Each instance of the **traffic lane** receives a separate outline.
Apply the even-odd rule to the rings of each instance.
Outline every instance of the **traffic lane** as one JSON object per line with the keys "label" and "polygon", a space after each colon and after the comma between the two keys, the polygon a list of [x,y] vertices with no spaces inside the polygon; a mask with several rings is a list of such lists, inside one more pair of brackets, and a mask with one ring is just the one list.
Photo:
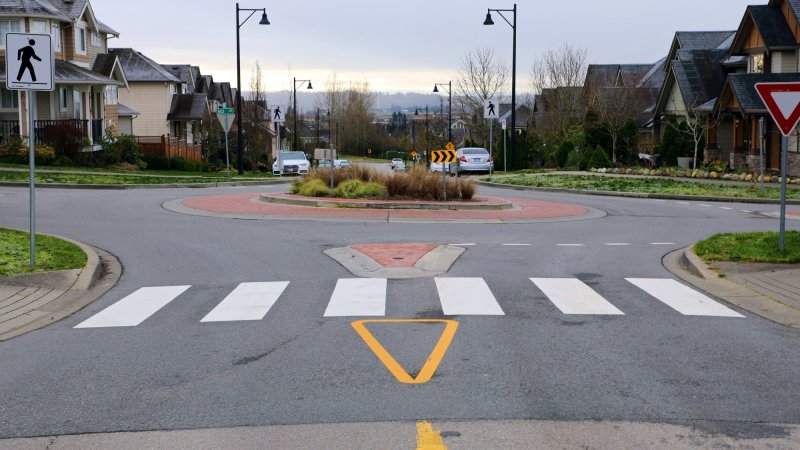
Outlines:
{"label": "traffic lane", "polygon": [[[447,317],[459,322],[458,332],[429,384],[414,386],[400,384],[352,328],[353,318],[321,318],[329,293],[315,285],[297,285],[264,321],[208,324],[198,322],[228,289],[202,286],[138,327],[83,330],[55,327],[20,337],[19,346],[0,345],[0,359],[15,362],[0,377],[4,398],[10,399],[2,413],[3,437],[124,430],[271,424],[457,418],[632,419],[650,421],[694,419],[797,423],[799,394],[785,390],[796,374],[796,367],[785,363],[798,360],[797,333],[759,319],[686,318],[655,302],[619,278],[599,276],[593,279],[581,277],[597,291],[618,293],[611,298],[627,315],[617,317],[565,316],[532,287],[525,288],[502,277],[485,277],[507,315],[499,317]],[[426,358],[442,327],[420,325],[388,327],[377,323],[368,327],[412,375]],[[439,317],[433,280],[402,280],[391,287],[400,303],[391,307],[386,315],[398,318]],[[39,349],[35,355],[17,350],[27,345]]]}

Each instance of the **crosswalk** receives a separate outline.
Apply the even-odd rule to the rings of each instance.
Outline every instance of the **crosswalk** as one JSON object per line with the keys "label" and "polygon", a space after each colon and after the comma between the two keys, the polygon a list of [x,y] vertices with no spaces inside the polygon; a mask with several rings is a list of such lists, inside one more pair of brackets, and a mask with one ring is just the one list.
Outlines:
{"label": "crosswalk", "polygon": [[[142,287],[78,324],[75,328],[136,327],[181,296],[187,295],[190,285],[175,286]],[[578,278],[529,278],[534,297],[543,294],[563,315],[625,316],[624,312],[615,304]],[[263,320],[289,287],[290,281],[240,283],[199,322],[226,322]],[[337,281],[323,314],[324,318],[347,317],[381,317],[386,316],[387,292],[390,281],[384,278],[344,278]],[[439,277],[434,279],[443,316],[505,316],[504,310],[485,279],[477,277]],[[657,300],[681,315],[729,318],[743,318],[744,316],[701,293],[673,279],[653,278],[625,278],[627,282],[647,294],[643,297]]]}

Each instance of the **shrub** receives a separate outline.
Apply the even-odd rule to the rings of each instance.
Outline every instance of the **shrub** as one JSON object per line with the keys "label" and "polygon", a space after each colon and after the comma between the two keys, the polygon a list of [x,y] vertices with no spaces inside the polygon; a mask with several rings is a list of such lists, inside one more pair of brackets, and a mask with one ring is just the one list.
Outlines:
{"label": "shrub", "polygon": [[[56,153],[53,147],[46,145],[40,145],[35,147],[35,164],[47,164],[56,159]],[[27,163],[29,154],[28,147],[23,146],[19,148],[16,158],[21,163]]]}
{"label": "shrub", "polygon": [[563,168],[567,166],[569,157],[571,153],[574,153],[574,144],[569,141],[564,141],[559,145],[556,156],[556,162],[559,168]]}
{"label": "shrub", "polygon": [[6,157],[15,158],[19,156],[20,152],[23,148],[27,156],[27,147],[21,137],[16,135],[8,137],[8,143],[0,145],[0,157]]}
{"label": "shrub", "polygon": [[347,198],[375,198],[384,196],[386,190],[384,186],[373,182],[365,182],[357,179],[345,180],[334,189],[334,194],[336,197]]}
{"label": "shrub", "polygon": [[170,162],[168,158],[164,156],[142,156],[141,159],[146,163],[146,167],[152,170],[170,170]]}
{"label": "shrub", "polygon": [[[315,197],[322,197],[330,195],[330,191],[328,187],[325,183],[318,179],[309,179],[297,184],[297,192],[299,195]],[[293,192],[295,186],[293,184]]]}
{"label": "shrub", "polygon": [[45,127],[42,140],[55,148],[57,156],[65,156],[75,161],[83,148],[89,145],[88,140],[83,131],[80,127],[73,123],[67,122],[61,122]]}
{"label": "shrub", "polygon": [[586,152],[580,160],[578,165],[580,170],[586,170],[593,167],[596,168],[603,168],[610,167],[612,163],[604,149],[597,145],[595,148]]}

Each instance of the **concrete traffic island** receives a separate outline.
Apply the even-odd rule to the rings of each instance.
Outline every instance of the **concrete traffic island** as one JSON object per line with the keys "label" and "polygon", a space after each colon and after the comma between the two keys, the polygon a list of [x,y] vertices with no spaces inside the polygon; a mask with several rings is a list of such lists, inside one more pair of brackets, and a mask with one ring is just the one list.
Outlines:
{"label": "concrete traffic island", "polygon": [[496,197],[477,197],[472,201],[437,201],[415,200],[387,200],[332,198],[328,197],[308,197],[294,194],[282,193],[260,194],[259,199],[264,202],[277,204],[316,207],[342,208],[389,209],[449,210],[473,211],[492,210],[508,210],[513,209],[513,204],[508,200]]}
{"label": "concrete traffic island", "polygon": [[325,250],[324,253],[339,263],[356,276],[368,278],[380,278],[399,279],[429,277],[445,274],[464,251],[463,247],[425,243],[383,243],[381,244],[361,244]]}
{"label": "concrete traffic island", "polygon": [[481,201],[467,202],[441,202],[390,200],[378,201],[303,197],[286,193],[260,194],[255,193],[239,193],[233,194],[196,197],[169,201],[162,205],[165,209],[183,214],[222,218],[266,220],[350,221],[367,222],[422,223],[452,222],[457,223],[526,223],[584,220],[605,217],[606,213],[593,208],[572,204],[521,198],[481,197]]}

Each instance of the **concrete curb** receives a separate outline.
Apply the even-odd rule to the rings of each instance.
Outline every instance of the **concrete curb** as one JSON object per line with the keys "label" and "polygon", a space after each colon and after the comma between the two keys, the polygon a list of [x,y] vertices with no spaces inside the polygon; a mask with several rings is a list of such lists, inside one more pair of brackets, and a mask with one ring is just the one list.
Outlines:
{"label": "concrete curb", "polygon": [[446,245],[440,245],[419,259],[413,267],[387,268],[380,264],[372,258],[350,247],[328,249],[322,252],[336,261],[353,274],[360,277],[372,278],[407,279],[411,278],[432,277],[446,273],[458,258],[466,249],[461,247]]}
{"label": "concrete curb", "polygon": [[[652,199],[691,201],[724,202],[731,203],[768,204],[780,204],[780,200],[747,198],[726,197],[694,196],[666,194],[646,193],[635,193],[604,191],[598,191],[571,189],[544,188],[529,186],[521,186],[496,183],[479,180],[475,182],[480,185],[494,188],[521,191],[534,191],[571,194],[586,195]],[[800,200],[787,200],[786,204],[793,205],[800,205]]]}
{"label": "concrete curb", "polygon": [[490,210],[506,210],[513,209],[513,204],[509,202],[495,203],[490,204],[486,203],[446,202],[435,202],[427,203],[411,201],[357,201],[309,198],[288,198],[270,194],[261,194],[258,200],[268,203],[287,205],[335,208],[391,209],[449,210],[473,211]]}
{"label": "concrete curb", "polygon": [[785,305],[767,296],[722,276],[713,270],[694,253],[694,246],[686,248],[677,250],[665,255],[662,261],[665,268],[686,282],[716,297],[740,308],[782,325],[795,328],[800,328],[800,311]]}
{"label": "concrete curb", "polygon": [[117,283],[122,273],[122,267],[118,259],[109,253],[83,243],[59,236],[49,235],[77,245],[87,254],[87,263],[82,269],[5,277],[0,277],[0,285],[40,287],[64,292],[53,300],[13,320],[0,325],[0,342],[41,328],[68,317],[98,299]]}

